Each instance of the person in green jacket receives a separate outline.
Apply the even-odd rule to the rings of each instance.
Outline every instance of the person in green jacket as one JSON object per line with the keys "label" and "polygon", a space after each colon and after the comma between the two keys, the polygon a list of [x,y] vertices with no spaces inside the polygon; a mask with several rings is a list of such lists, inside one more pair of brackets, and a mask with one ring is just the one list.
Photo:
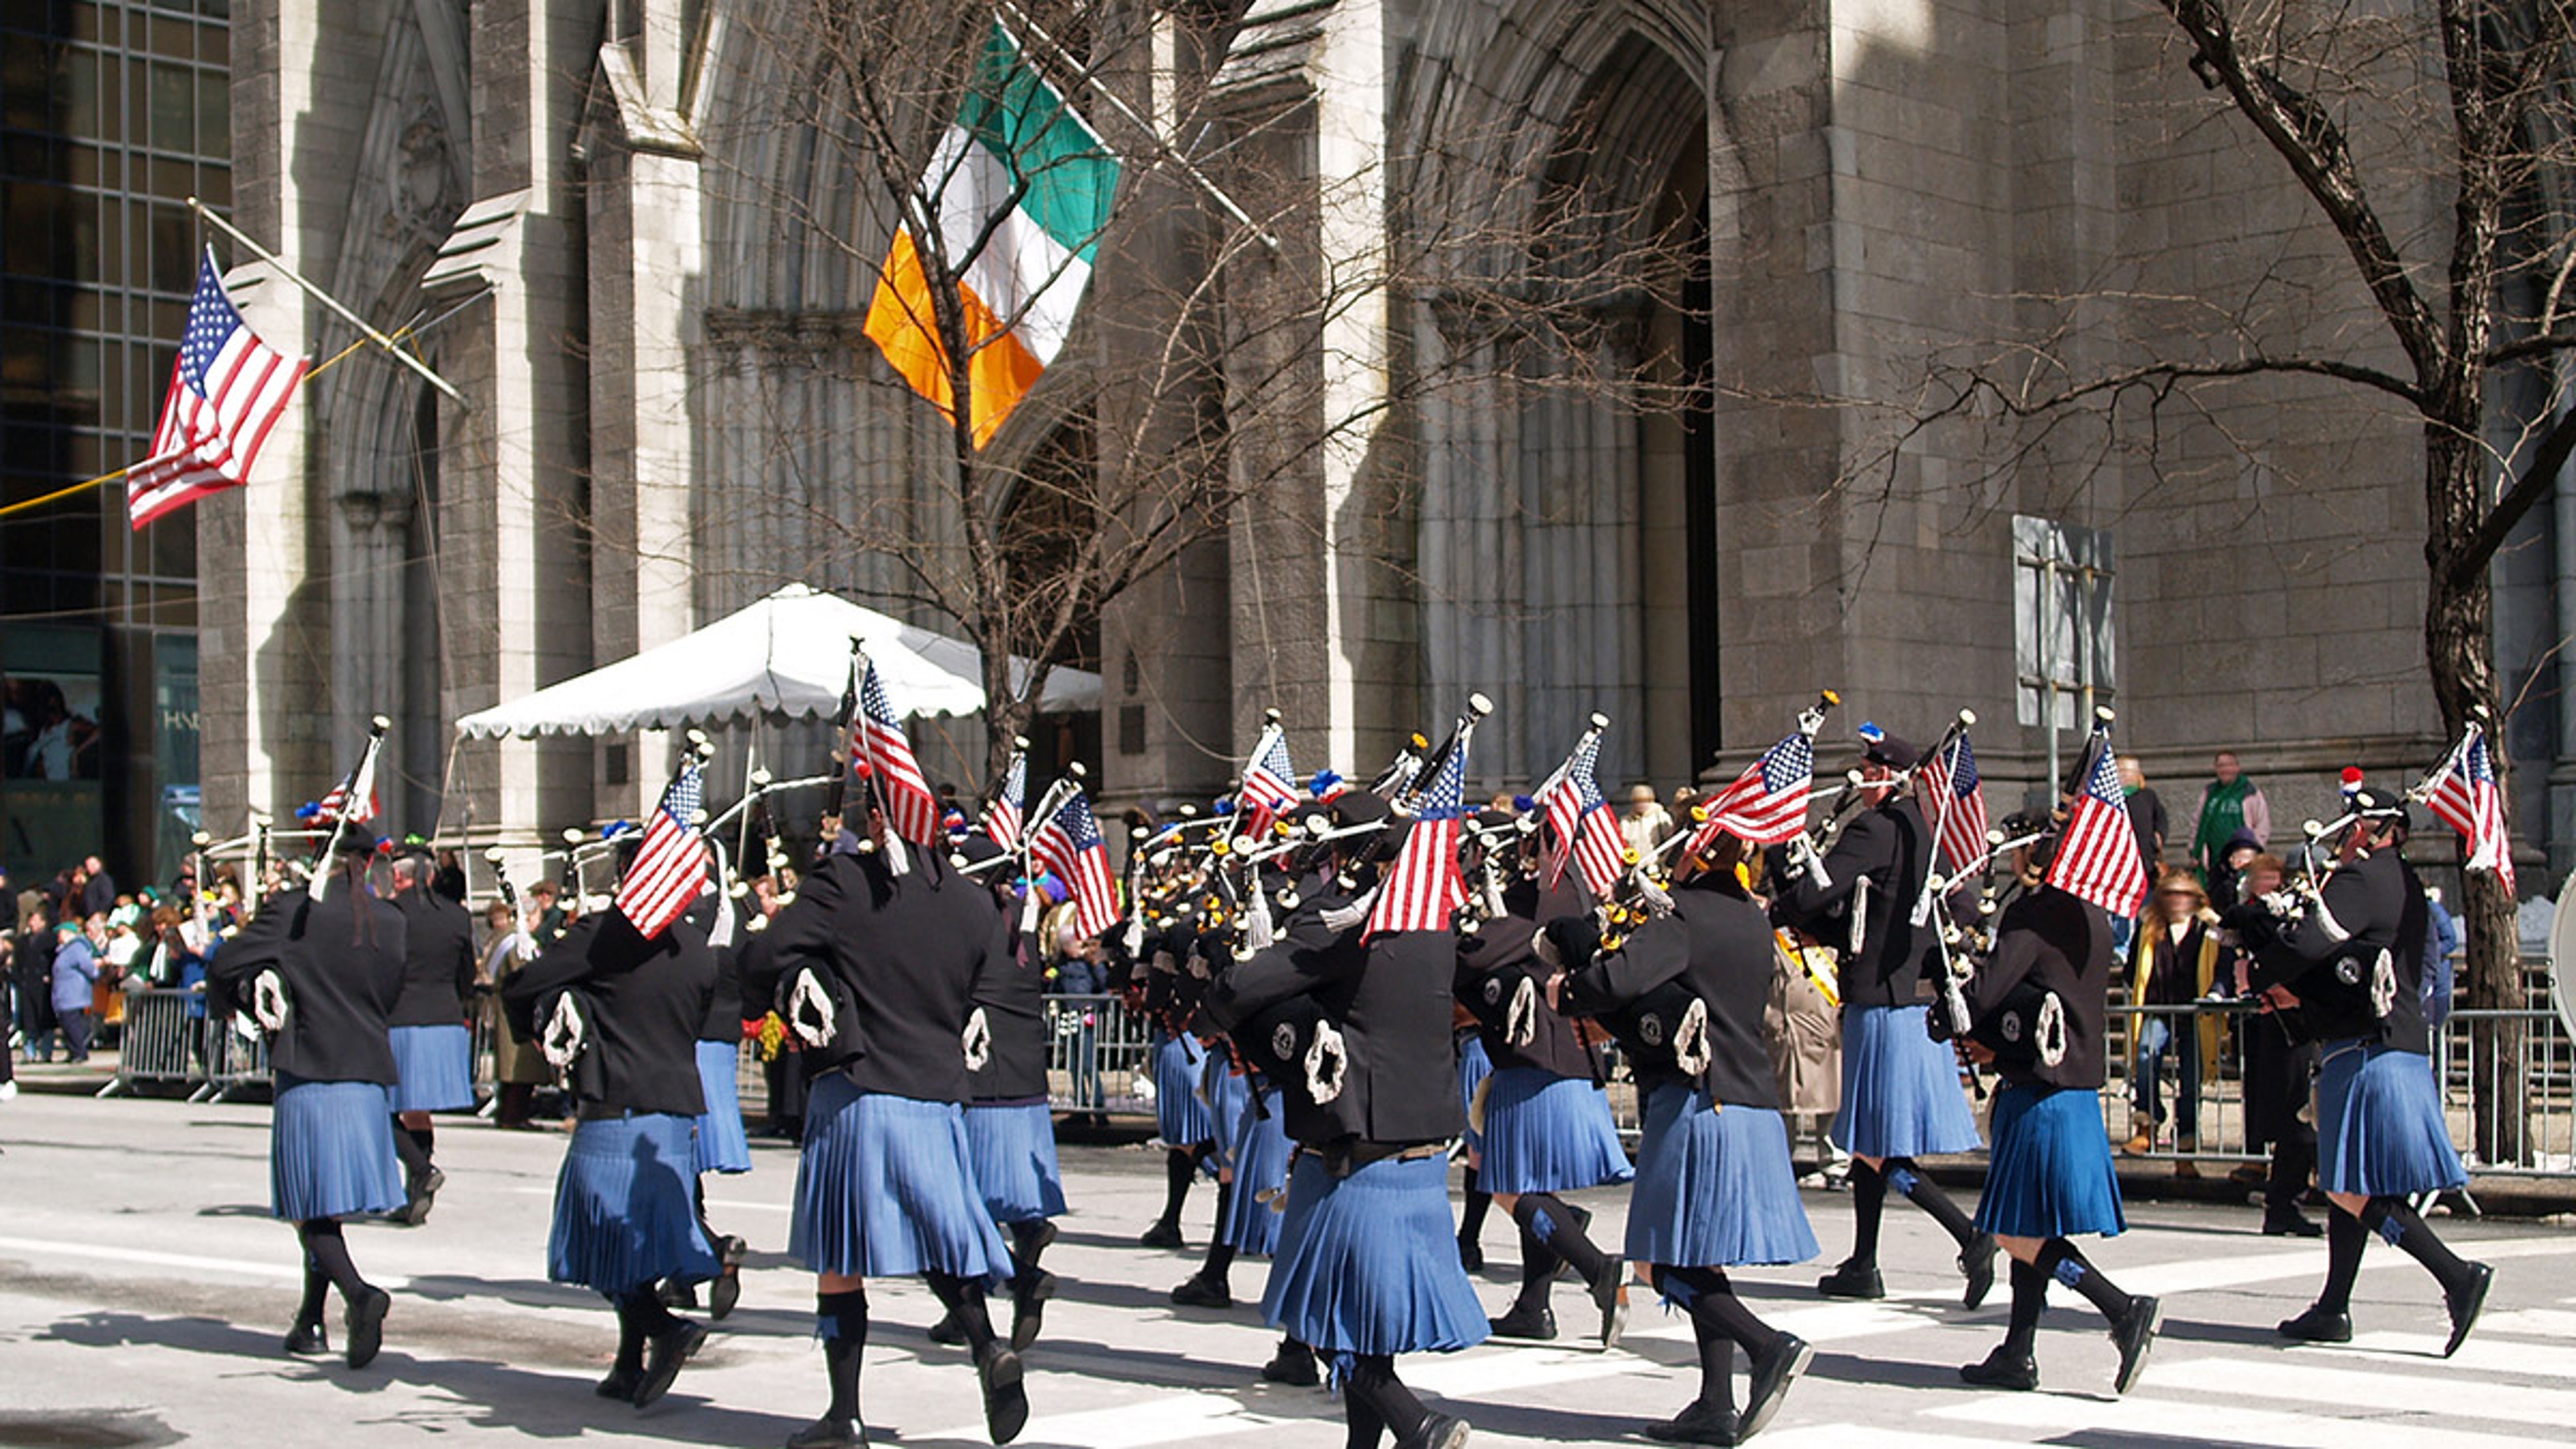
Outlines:
{"label": "person in green jacket", "polygon": [[2204,872],[2204,879],[2212,878],[2230,839],[2241,830],[2250,832],[2259,845],[2268,845],[2271,827],[2268,804],[2259,787],[2243,771],[2237,756],[2231,751],[2219,751],[2213,762],[2213,780],[2205,787],[2192,847],[2192,860]]}

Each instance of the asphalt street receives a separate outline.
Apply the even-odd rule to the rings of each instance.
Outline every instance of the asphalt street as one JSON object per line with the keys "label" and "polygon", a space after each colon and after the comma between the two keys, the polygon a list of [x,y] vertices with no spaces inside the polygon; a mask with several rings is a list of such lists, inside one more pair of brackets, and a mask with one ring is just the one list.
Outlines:
{"label": "asphalt street", "polygon": [[[544,1281],[544,1243],[562,1137],[442,1118],[438,1150],[450,1184],[425,1226],[353,1226],[349,1241],[363,1271],[395,1293],[382,1358],[364,1372],[281,1352],[300,1276],[292,1231],[268,1218],[265,1107],[27,1095],[0,1107],[0,1445],[459,1445],[567,1440],[608,1445],[777,1445],[823,1402],[810,1282],[783,1257],[796,1157],[784,1144],[757,1143],[755,1172],[710,1186],[714,1220],[755,1245],[742,1302],[662,1404],[642,1413],[592,1395],[614,1347],[614,1322],[600,1299]],[[2141,1386],[2125,1400],[2109,1394],[2113,1353],[2089,1309],[2063,1294],[2041,1332],[2042,1391],[2029,1395],[1968,1390],[1954,1376],[2002,1334],[2004,1289],[1979,1312],[1962,1311],[1947,1238],[1901,1202],[1888,1213],[1885,1302],[1826,1303],[1811,1283],[1850,1242],[1848,1198],[1812,1190],[1806,1201],[1827,1258],[1815,1266],[1739,1274],[1754,1309],[1819,1350],[1761,1445],[1950,1446],[2045,1443],[2137,1449],[2224,1443],[2350,1449],[2527,1445],[2576,1435],[2576,1390],[2566,1379],[2576,1335],[2576,1234],[2561,1224],[2434,1221],[2459,1249],[2497,1265],[2498,1283],[2480,1332],[2448,1362],[2438,1292],[2407,1257],[2374,1245],[2354,1301],[2359,1337],[2347,1348],[2287,1347],[2271,1326],[2309,1301],[2324,1262],[2321,1244],[2259,1237],[2251,1209],[2133,1203],[2131,1232],[2090,1252],[2123,1287],[2164,1296],[2167,1330]],[[1343,1444],[1338,1405],[1324,1390],[1263,1386],[1255,1375],[1276,1341],[1257,1313],[1264,1263],[1237,1264],[1232,1311],[1176,1310],[1165,1295],[1198,1265],[1215,1194],[1192,1194],[1186,1254],[1135,1247],[1164,1193],[1159,1151],[1099,1146],[1064,1153],[1071,1214],[1048,1261],[1063,1283],[1029,1367],[1033,1416],[1019,1443],[1038,1446],[1236,1445],[1320,1449]],[[1634,1431],[1686,1402],[1696,1379],[1689,1329],[1643,1295],[1624,1346],[1606,1354],[1585,1346],[1580,1290],[1562,1284],[1555,1302],[1566,1340],[1405,1360],[1408,1381],[1474,1425],[1479,1446],[1643,1442]],[[919,1447],[985,1443],[976,1384],[962,1353],[927,1343],[937,1306],[916,1282],[874,1285],[864,1412],[879,1442]],[[1483,1297],[1499,1313],[1517,1280],[1511,1224],[1498,1212],[1488,1221]],[[1615,1244],[1625,1192],[1576,1194]]]}

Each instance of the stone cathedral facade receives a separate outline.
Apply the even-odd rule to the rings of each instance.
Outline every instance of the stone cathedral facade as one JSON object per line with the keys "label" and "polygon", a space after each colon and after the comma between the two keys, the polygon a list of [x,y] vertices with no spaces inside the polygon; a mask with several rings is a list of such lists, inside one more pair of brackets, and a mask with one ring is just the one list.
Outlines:
{"label": "stone cathedral facade", "polygon": [[[1210,303],[1255,349],[1309,349],[1325,373],[1311,409],[1246,408],[1234,369],[1208,386],[1230,467],[1289,459],[1231,528],[1104,613],[1088,660],[1106,679],[1095,766],[1112,801],[1219,790],[1270,704],[1284,709],[1300,766],[1372,772],[1406,730],[1440,731],[1471,688],[1500,706],[1477,740],[1479,788],[1528,788],[1598,709],[1611,716],[1604,787],[1738,769],[1825,686],[1845,696],[1819,774],[1863,717],[1926,740],[1965,704],[1990,778],[2035,782],[2088,699],[2113,704],[2183,834],[2211,750],[2238,748],[2288,821],[2323,808],[2336,766],[2423,770],[2441,745],[2421,662],[2421,450],[2407,422],[2328,384],[2256,379],[2146,421],[2016,427],[1987,411],[1898,440],[1946,367],[2064,329],[2073,369],[2228,346],[2187,296],[2274,340],[2379,337],[2345,259],[2267,152],[2192,78],[2160,12],[2129,0],[1240,0],[1099,12],[1152,59],[1113,78],[1148,124],[1186,98],[1225,138],[1206,171],[1275,221],[1278,243],[1225,266]],[[938,416],[885,380],[858,329],[872,286],[866,183],[774,107],[800,80],[778,36],[787,0],[234,0],[235,218],[386,329],[433,318],[418,347],[468,405],[383,362],[339,369],[271,437],[256,486],[200,507],[207,813],[289,809],[326,789],[376,711],[397,719],[392,823],[524,841],[564,823],[632,813],[661,779],[652,741],[451,743],[454,718],[673,637],[797,578],[901,611],[905,561],[866,546],[882,517],[915,519],[903,548],[938,548]],[[1609,344],[1676,382],[1629,399],[1493,369],[1435,398],[1404,386],[1453,347],[1435,287],[1388,288],[1289,328],[1320,290],[1426,225],[1407,168],[1509,129],[1549,158],[1548,172],[1674,220],[1695,261],[1679,294],[1618,301]],[[2502,661],[2514,688],[2539,676],[2511,726],[2524,843],[2543,843],[2576,719],[2551,643],[2576,628],[2576,525],[2541,509],[2499,566]],[[1205,195],[1164,181],[1107,238],[1086,313],[1122,315],[1207,234]],[[994,446],[1115,469],[1100,431],[1048,412],[1044,388]],[[276,345],[322,356],[354,336],[340,321],[265,284],[244,302]],[[1057,369],[1105,365],[1115,334],[1075,335]],[[2388,201],[2412,228],[2440,220],[2428,191]]]}

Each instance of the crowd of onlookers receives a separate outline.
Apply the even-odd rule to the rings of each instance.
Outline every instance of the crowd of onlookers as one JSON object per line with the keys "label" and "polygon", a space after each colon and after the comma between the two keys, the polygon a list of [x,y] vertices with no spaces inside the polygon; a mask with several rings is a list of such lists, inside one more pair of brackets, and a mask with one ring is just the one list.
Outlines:
{"label": "crowd of onlookers", "polygon": [[121,1021],[125,991],[148,987],[202,989],[205,962],[223,925],[239,916],[240,886],[229,870],[209,887],[201,915],[192,871],[185,869],[171,885],[123,890],[96,855],[47,878],[23,881],[0,869],[0,899],[11,903],[11,928],[0,936],[0,988],[10,1045],[31,1061],[82,1061]]}

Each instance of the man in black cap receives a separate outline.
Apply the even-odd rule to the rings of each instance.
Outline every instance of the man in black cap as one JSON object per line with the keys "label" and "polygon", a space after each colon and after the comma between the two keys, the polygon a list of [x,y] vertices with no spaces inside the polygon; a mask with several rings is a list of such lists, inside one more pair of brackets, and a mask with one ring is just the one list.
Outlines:
{"label": "man in black cap", "polygon": [[2368,1236],[2375,1231],[2424,1265],[2441,1285],[2451,1325],[2445,1356],[2456,1352],[2479,1316],[2494,1276],[2488,1264],[2460,1260],[2414,1212],[2412,1196],[2464,1187],[2467,1175],[2450,1139],[2429,1056],[2429,1031],[2420,1000],[2429,909],[2423,887],[2398,847],[2408,819],[2404,800],[2390,792],[2365,785],[2350,796],[2351,820],[2336,839],[2336,861],[2301,920],[2285,931],[2259,901],[2239,905],[2224,919],[2255,951],[2250,983],[2274,1013],[2292,1013],[2299,1031],[2321,1044],[2315,1096],[2319,1185],[2334,1205],[2327,1232],[2329,1261],[2325,1286],[2312,1308],[2279,1325],[2284,1337],[2306,1342],[2345,1342],[2351,1338],[2350,1297]]}
{"label": "man in black cap", "polygon": [[1849,1180],[1856,1214],[1852,1254],[1817,1286],[1826,1296],[1874,1299],[1885,1295],[1876,1256],[1886,1191],[1891,1186],[1933,1217],[1958,1243],[1966,1307],[1978,1307],[1992,1286],[1995,1245],[1916,1165],[1918,1156],[1969,1151],[1981,1142],[1949,1051],[1931,1040],[1927,1030],[1926,966],[1938,971],[1939,921],[1914,922],[1914,908],[1931,866],[1932,836],[1916,803],[1902,790],[1920,755],[1910,743],[1866,725],[1862,770],[1865,805],[1822,860],[1822,882],[1775,847],[1769,867],[1785,887],[1774,903],[1774,920],[1841,952],[1840,984],[1843,1006],[1842,1092],[1832,1140],[1854,1156]]}

